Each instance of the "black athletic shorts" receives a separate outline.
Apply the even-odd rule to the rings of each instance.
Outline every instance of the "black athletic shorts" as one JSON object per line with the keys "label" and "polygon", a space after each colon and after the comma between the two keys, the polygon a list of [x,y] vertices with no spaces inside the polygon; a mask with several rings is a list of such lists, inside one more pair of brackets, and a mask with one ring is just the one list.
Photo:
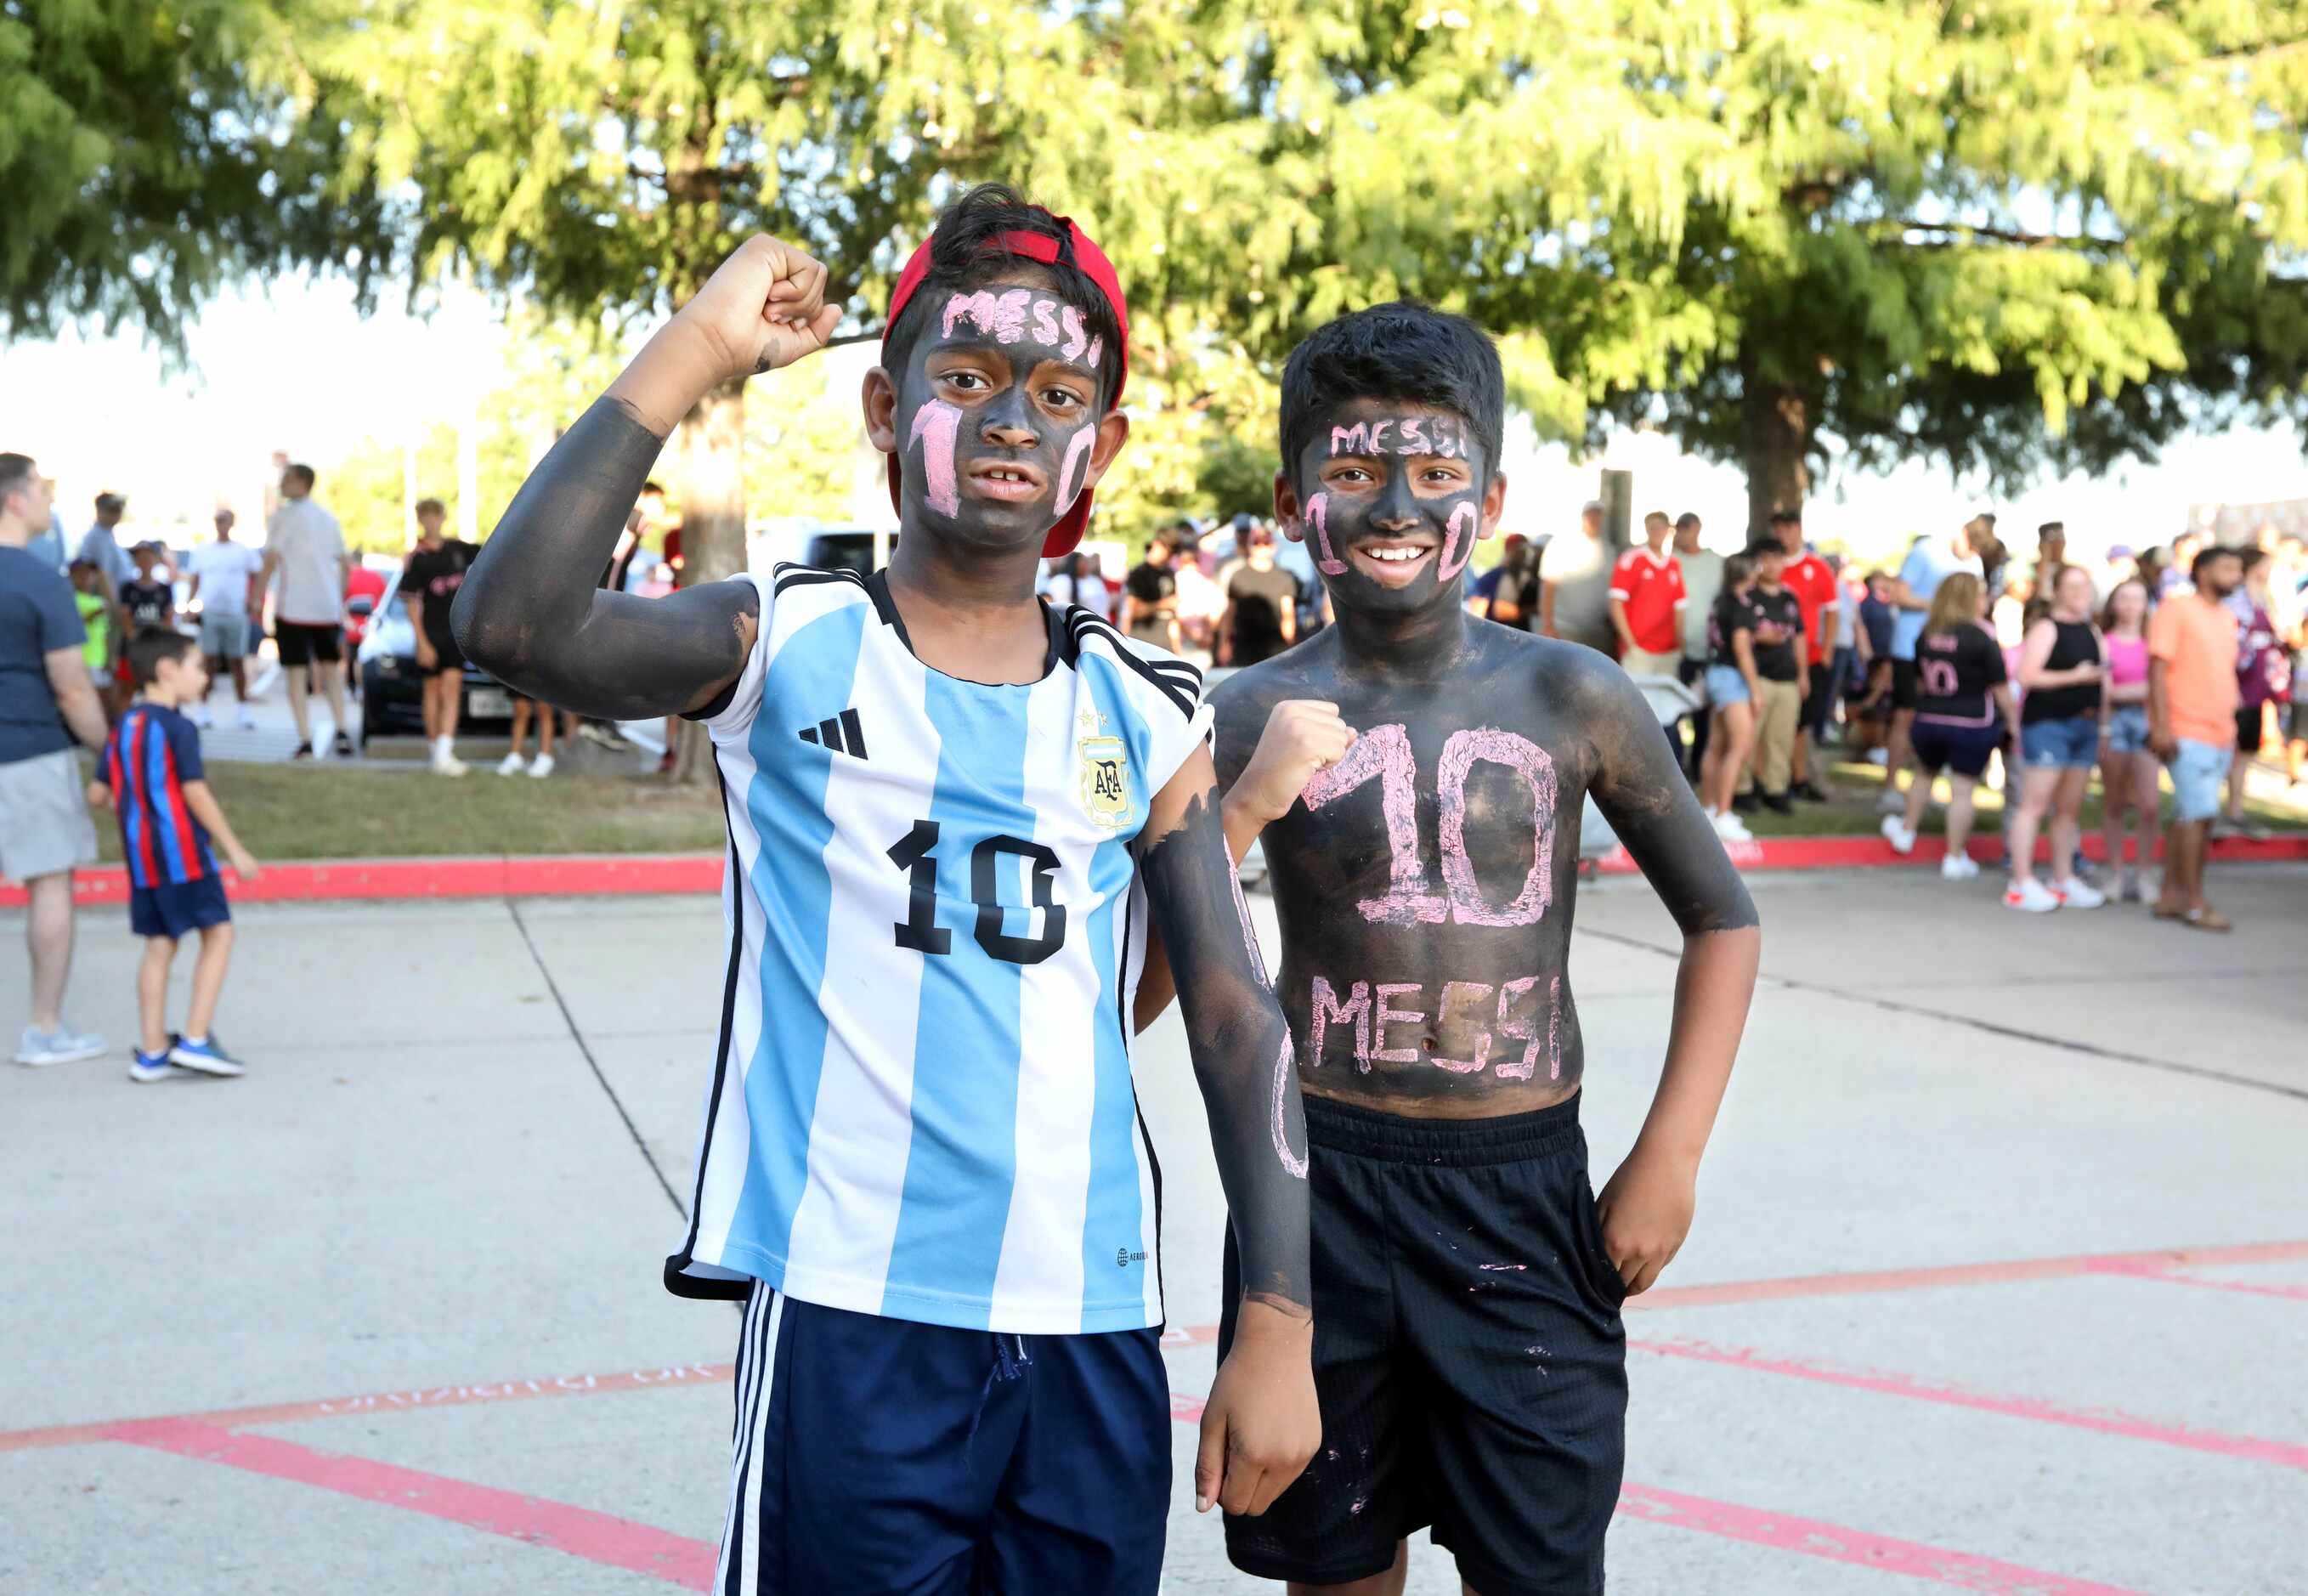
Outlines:
{"label": "black athletic shorts", "polygon": [[428,677],[452,673],[461,673],[466,662],[452,634],[438,636],[428,635],[427,640],[434,651],[435,660],[432,666],[423,670]]}
{"label": "black athletic shorts", "polygon": [[1893,659],[1891,662],[1892,677],[1891,705],[1895,711],[1914,711],[1917,703],[1917,669],[1914,660]]}
{"label": "black athletic shorts", "polygon": [[276,620],[274,632],[280,661],[283,667],[302,666],[313,661],[339,662],[342,654],[342,629],[339,624],[312,625]]}
{"label": "black athletic shorts", "polygon": [[[1320,1583],[1347,1583],[1391,1568],[1398,1541],[1425,1526],[1456,1556],[1461,1577],[1487,1596],[1586,1596],[1604,1591],[1604,1540],[1621,1486],[1627,1394],[1622,1281],[1604,1253],[1576,1099],[1529,1114],[1476,1120],[1414,1120],[1307,1096],[1305,1106],[1309,1141],[1314,1371],[1324,1436],[1313,1461],[1262,1516],[1226,1519],[1229,1560],[1251,1575]],[[1230,1234],[1226,1247],[1221,1359],[1231,1342],[1240,1273]]]}
{"label": "black athletic shorts", "polygon": [[2239,753],[2248,755],[2256,755],[2261,749],[2263,739],[2263,718],[2261,705],[2240,706],[2235,712],[2236,748]]}

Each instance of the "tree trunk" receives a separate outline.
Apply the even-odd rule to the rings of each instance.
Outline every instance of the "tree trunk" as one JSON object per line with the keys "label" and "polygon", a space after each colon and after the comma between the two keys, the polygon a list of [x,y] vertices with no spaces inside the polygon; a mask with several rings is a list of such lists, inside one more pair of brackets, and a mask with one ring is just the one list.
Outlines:
{"label": "tree trunk", "polygon": [[[742,379],[712,390],[684,421],[679,475],[684,565],[676,578],[681,588],[724,579],[746,567],[745,513],[741,453],[744,427],[744,383]],[[696,727],[682,724],[677,734],[675,781],[683,784],[706,785],[713,780],[714,767],[710,739]]]}
{"label": "tree trunk", "polygon": [[1808,393],[1792,384],[1771,381],[1758,375],[1755,360],[1743,349],[1742,452],[1749,482],[1749,543],[1765,537],[1770,532],[1770,518],[1774,510],[1803,508],[1811,485],[1808,459],[1815,413]]}

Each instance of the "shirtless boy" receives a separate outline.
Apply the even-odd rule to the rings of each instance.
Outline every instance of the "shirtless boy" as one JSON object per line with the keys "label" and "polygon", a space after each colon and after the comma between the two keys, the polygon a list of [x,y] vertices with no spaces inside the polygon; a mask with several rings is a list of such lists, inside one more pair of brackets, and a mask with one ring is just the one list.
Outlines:
{"label": "shirtless boy", "polygon": [[[1228,1551],[1236,1567],[1306,1590],[1400,1592],[1408,1536],[1428,1524],[1479,1596],[1601,1592],[1605,1533],[1620,1486],[1626,1390],[1622,1301],[1650,1286],[1683,1243],[1693,1213],[1695,1176],[1744,1025],[1761,944],[1754,909],[1639,693],[1605,654],[1470,618],[1458,599],[1464,564],[1503,510],[1502,369],[1489,339],[1466,320],[1399,303],[1334,321],[1295,351],[1284,374],[1277,520],[1311,547],[1338,625],[1216,689],[1217,755],[1229,844],[1238,857],[1262,833],[1282,935],[1279,995],[1297,1040],[1310,1144],[1315,1375],[1323,1419],[1322,1450],[1263,1518],[1228,1517]],[[1567,964],[1582,798],[1591,793],[1685,936],[1660,1085],[1640,1138],[1596,1199],[1577,1105],[1586,1062]]]}

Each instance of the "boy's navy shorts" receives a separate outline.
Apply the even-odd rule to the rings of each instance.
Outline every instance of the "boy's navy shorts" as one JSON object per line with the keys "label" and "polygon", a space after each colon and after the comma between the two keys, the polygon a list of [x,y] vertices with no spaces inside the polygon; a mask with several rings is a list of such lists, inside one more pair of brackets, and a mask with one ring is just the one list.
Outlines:
{"label": "boy's navy shorts", "polygon": [[199,930],[228,922],[232,917],[221,879],[212,872],[191,882],[133,888],[130,908],[131,929],[140,936],[177,939]]}
{"label": "boy's navy shorts", "polygon": [[757,1282],[748,1300],[736,1365],[732,1480],[713,1596],[1006,1596],[1034,1592],[1155,1596],[1159,1583],[1173,1478],[1168,1384],[1155,1329],[1068,1335],[995,1333],[912,1323],[799,1302]]}
{"label": "boy's navy shorts", "polygon": [[[1309,1140],[1314,1370],[1323,1428],[1322,1445],[1303,1475],[1261,1517],[1227,1517],[1228,1557],[1245,1574],[1321,1584],[1348,1583],[1392,1567],[1398,1541],[1424,1526],[1455,1554],[1461,1578],[1486,1596],[1585,1596],[1604,1591],[1604,1541],[1621,1485],[1627,1393],[1621,1279],[1605,1255],[1574,1098],[1537,1112],[1478,1120],[1415,1120],[1309,1097],[1305,1103]],[[1219,1354],[1230,1345],[1239,1272],[1229,1238]]]}

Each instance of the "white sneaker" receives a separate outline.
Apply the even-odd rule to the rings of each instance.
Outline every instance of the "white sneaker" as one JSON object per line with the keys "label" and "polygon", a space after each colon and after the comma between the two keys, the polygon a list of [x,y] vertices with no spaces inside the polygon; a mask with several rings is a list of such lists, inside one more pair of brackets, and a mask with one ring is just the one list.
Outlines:
{"label": "white sneaker", "polygon": [[2072,876],[2056,884],[2054,890],[2065,907],[2076,909],[2093,909],[2103,906],[2106,902],[2106,895],[2091,886]]}
{"label": "white sneaker", "polygon": [[1888,748],[1878,746],[1866,751],[1864,757],[1867,763],[1879,766],[1888,766]]}
{"label": "white sneaker", "polygon": [[1904,857],[1912,854],[1916,842],[1916,833],[1908,829],[1900,816],[1886,815],[1881,824],[1880,831],[1895,852]]}
{"label": "white sneaker", "polygon": [[1735,813],[1727,810],[1712,816],[1712,825],[1719,839],[1727,841],[1753,841],[1753,834]]}
{"label": "white sneaker", "polygon": [[213,727],[213,716],[208,707],[203,703],[196,703],[191,709],[188,717],[196,728],[204,730]]}
{"label": "white sneaker", "polygon": [[239,711],[236,721],[237,729],[243,730],[254,730],[257,729],[258,723],[252,712],[245,704]]}
{"label": "white sneaker", "polygon": [[1941,867],[1942,878],[1946,881],[1964,881],[1975,878],[1979,875],[1979,865],[1967,855],[1951,853],[1943,857]]}
{"label": "white sneaker", "polygon": [[2060,897],[2045,887],[2039,880],[2031,877],[2008,888],[2003,900],[2005,907],[2032,913],[2042,913],[2054,911],[2063,906]]}
{"label": "white sneaker", "polygon": [[68,1026],[61,1026],[54,1032],[42,1032],[28,1024],[22,1032],[19,1048],[14,1056],[16,1063],[37,1068],[101,1057],[106,1048],[100,1035],[71,1033]]}
{"label": "white sneaker", "polygon": [[548,754],[539,753],[530,765],[526,773],[531,778],[543,779],[550,776],[555,767],[555,756]]}
{"label": "white sneaker", "polygon": [[433,774],[461,778],[468,772],[468,765],[456,758],[447,746],[437,745],[430,766]]}
{"label": "white sneaker", "polygon": [[525,767],[524,757],[516,751],[508,754],[496,768],[496,773],[505,778],[523,773]]}

